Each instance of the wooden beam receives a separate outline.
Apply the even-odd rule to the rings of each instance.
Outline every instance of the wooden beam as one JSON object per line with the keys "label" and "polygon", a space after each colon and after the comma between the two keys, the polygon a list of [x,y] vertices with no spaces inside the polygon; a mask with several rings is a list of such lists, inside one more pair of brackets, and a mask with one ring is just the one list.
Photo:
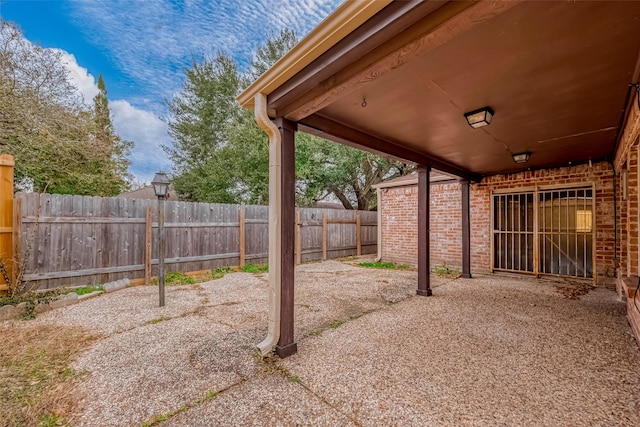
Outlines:
{"label": "wooden beam", "polygon": [[294,340],[294,295],[295,261],[294,249],[295,245],[295,132],[297,128],[297,124],[286,120],[280,119],[275,121],[280,131],[282,139],[281,164],[281,181],[282,191],[280,208],[281,212],[281,294],[280,335],[276,348],[276,353],[283,358],[295,354],[297,350],[297,345]]}
{"label": "wooden beam", "polygon": [[358,59],[345,65],[342,69],[311,89],[291,103],[277,110],[277,115],[291,120],[298,121],[313,114],[359,88],[383,76],[431,50],[435,49],[517,5],[518,1],[500,2],[449,2],[410,27]]}
{"label": "wooden beam", "polygon": [[432,291],[430,285],[430,240],[429,219],[430,211],[429,207],[430,203],[430,187],[429,178],[431,166],[419,166],[418,169],[418,284],[417,295],[424,296],[432,296]]}
{"label": "wooden beam", "polygon": [[327,223],[330,224],[357,224],[357,219],[327,219]]}
{"label": "wooden beam", "polygon": [[470,263],[470,189],[469,180],[461,180],[461,189],[462,229],[462,270],[461,277],[466,278],[471,278]]}
{"label": "wooden beam", "polygon": [[380,155],[387,156],[417,164],[427,164],[436,169],[475,182],[480,182],[482,176],[449,163],[441,159],[409,150],[392,141],[386,140],[334,121],[317,113],[302,120],[299,124],[299,130],[314,135],[357,148],[366,150]]}

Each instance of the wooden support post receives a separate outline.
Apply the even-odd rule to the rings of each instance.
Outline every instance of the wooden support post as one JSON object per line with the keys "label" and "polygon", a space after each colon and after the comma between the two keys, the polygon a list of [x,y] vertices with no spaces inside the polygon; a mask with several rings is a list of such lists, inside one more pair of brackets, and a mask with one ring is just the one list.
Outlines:
{"label": "wooden support post", "polygon": [[[0,255],[7,269],[8,276],[10,279],[13,275],[12,265],[14,260],[13,245],[13,197],[14,160],[12,155],[2,154],[0,156]],[[0,291],[4,291],[8,290],[8,285],[5,281],[2,274],[0,274]]]}
{"label": "wooden support post", "polygon": [[13,214],[13,233],[12,237],[13,241],[13,260],[12,281],[17,286],[21,276],[21,267],[22,245],[22,199],[14,199]]}
{"label": "wooden support post", "polygon": [[300,211],[298,209],[296,212],[296,263],[297,265],[301,264],[302,250],[301,227],[302,226],[301,219]]}
{"label": "wooden support post", "polygon": [[322,260],[325,261],[327,260],[327,241],[328,227],[328,223],[327,214],[323,212],[322,227]]}
{"label": "wooden support post", "polygon": [[358,213],[356,216],[356,244],[357,256],[361,256],[361,215]]}
{"label": "wooden support post", "polygon": [[432,291],[430,285],[430,241],[429,218],[430,212],[429,208],[430,202],[430,166],[419,166],[418,169],[418,286],[417,295],[426,296],[432,296]]}
{"label": "wooden support post", "polygon": [[246,249],[246,220],[245,222],[246,214],[246,208],[241,208],[239,212],[239,265],[241,268],[245,266],[246,260],[245,261],[246,255],[245,253]]}
{"label": "wooden support post", "polygon": [[295,257],[294,253],[295,237],[295,134],[297,124],[285,119],[279,119],[275,122],[281,133],[282,140],[281,163],[281,188],[282,188],[280,209],[281,217],[281,300],[280,327],[280,336],[276,348],[277,355],[283,358],[295,354],[297,350],[297,345],[294,340],[294,291]]}
{"label": "wooden support post", "polygon": [[461,205],[462,209],[462,269],[461,277],[466,278],[471,278],[470,265],[470,184],[468,180],[463,180],[461,183],[461,189],[462,201]]}
{"label": "wooden support post", "polygon": [[152,206],[148,205],[146,210],[145,221],[145,251],[144,274],[144,282],[148,287],[151,283],[151,272],[152,250]]}

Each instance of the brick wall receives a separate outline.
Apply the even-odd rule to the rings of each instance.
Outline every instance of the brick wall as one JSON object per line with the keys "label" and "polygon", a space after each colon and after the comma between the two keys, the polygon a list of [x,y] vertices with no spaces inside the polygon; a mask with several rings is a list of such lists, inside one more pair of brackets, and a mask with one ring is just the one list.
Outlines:
{"label": "brick wall", "polygon": [[[638,245],[639,224],[638,199],[640,195],[640,185],[638,160],[640,147],[640,107],[637,96],[631,104],[631,109],[620,138],[620,142],[614,158],[614,162],[618,181],[617,204],[618,232],[619,244],[617,248],[619,257],[618,282],[623,282],[625,277],[639,275],[639,261]],[[628,319],[637,341],[640,346],[640,314],[633,303],[633,292],[625,292],[624,294],[627,299],[627,307]],[[625,174],[627,175],[626,182],[626,199],[624,192],[624,184]],[[636,283],[633,279],[628,283]]]}
{"label": "brick wall", "polygon": [[[417,184],[396,187],[384,188],[380,192],[381,201],[379,206],[382,216],[382,261],[417,266]],[[432,267],[446,265],[457,269],[461,268],[461,192],[459,182],[451,183],[435,183],[431,185],[430,218],[431,242],[430,246]]]}
{"label": "brick wall", "polygon": [[491,226],[490,221],[491,191],[509,189],[515,192],[522,188],[530,188],[536,186],[547,186],[572,184],[581,185],[588,183],[593,183],[595,187],[596,267],[597,283],[602,285],[612,283],[615,276],[614,215],[613,169],[608,162],[599,162],[592,165],[587,164],[501,175],[497,175],[485,178],[478,184],[471,184],[471,246],[472,272],[490,272],[490,240]]}
{"label": "brick wall", "polygon": [[626,254],[627,276],[638,275],[638,161],[637,140],[630,151],[629,149],[627,160],[627,196],[625,205],[626,211],[621,224],[625,226],[626,232]]}
{"label": "brick wall", "polygon": [[[523,188],[531,188],[535,186],[545,186],[593,183],[595,187],[596,271],[598,284],[608,284],[615,275],[613,170],[608,162],[580,165],[486,177],[480,184],[472,184],[470,189],[471,221],[471,273],[489,273],[491,268],[491,191],[509,189],[516,192]],[[417,265],[417,184],[382,189],[380,205],[382,220],[382,261]],[[456,268],[461,268],[461,198],[460,183],[435,184],[431,186],[431,226],[431,265],[436,266],[445,263]],[[634,210],[637,219],[637,203],[629,208]]]}

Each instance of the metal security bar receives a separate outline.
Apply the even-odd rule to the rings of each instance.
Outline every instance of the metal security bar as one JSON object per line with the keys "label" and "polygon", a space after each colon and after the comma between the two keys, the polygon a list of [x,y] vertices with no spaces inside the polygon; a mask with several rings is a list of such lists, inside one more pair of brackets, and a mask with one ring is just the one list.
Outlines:
{"label": "metal security bar", "polygon": [[557,275],[584,278],[592,278],[593,274],[594,208],[592,186],[583,188],[549,189],[503,194],[494,194],[492,209],[493,216],[492,269],[496,270],[551,275]]}
{"label": "metal security bar", "polygon": [[593,278],[593,236],[594,232],[593,213],[593,190],[589,188],[575,189],[540,191],[538,195],[539,199],[539,273],[586,278]]}
{"label": "metal security bar", "polygon": [[493,269],[498,270],[526,272],[534,273],[534,220],[535,216],[533,191],[524,193],[493,195],[493,246],[494,250]]}

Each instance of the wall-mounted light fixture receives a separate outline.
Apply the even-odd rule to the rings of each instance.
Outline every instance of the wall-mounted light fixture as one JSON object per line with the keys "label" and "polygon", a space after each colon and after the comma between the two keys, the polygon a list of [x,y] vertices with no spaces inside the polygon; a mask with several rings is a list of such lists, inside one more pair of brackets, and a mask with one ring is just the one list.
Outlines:
{"label": "wall-mounted light fixture", "polygon": [[523,153],[513,154],[512,157],[515,163],[526,163],[529,159],[532,153],[526,152]]}
{"label": "wall-mounted light fixture", "polygon": [[491,123],[494,112],[490,107],[486,107],[466,113],[464,115],[469,125],[474,128],[478,128],[489,125]]}

